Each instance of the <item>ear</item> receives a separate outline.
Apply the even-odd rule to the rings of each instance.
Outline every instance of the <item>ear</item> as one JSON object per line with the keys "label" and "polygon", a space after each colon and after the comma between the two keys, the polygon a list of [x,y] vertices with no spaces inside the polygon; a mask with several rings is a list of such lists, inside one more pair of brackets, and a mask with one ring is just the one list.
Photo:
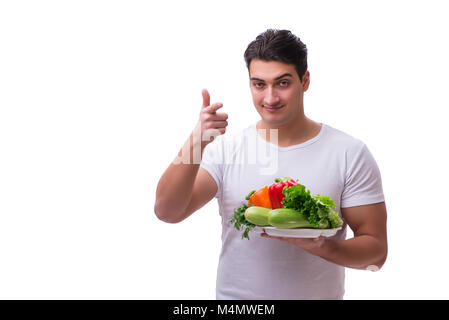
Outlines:
{"label": "ear", "polygon": [[308,88],[310,83],[310,72],[307,70],[304,75],[303,74],[301,85],[302,83],[303,89],[304,92],[307,91]]}

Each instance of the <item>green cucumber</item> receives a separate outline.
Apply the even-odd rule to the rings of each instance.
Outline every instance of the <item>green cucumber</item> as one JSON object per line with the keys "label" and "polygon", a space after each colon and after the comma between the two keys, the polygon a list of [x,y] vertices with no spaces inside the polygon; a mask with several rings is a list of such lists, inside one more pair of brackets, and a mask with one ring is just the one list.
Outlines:
{"label": "green cucumber", "polygon": [[268,219],[268,213],[269,213],[271,209],[258,206],[252,206],[248,208],[247,208],[244,213],[246,220],[258,226],[269,226]]}
{"label": "green cucumber", "polygon": [[285,208],[280,208],[278,209],[270,210],[268,214],[268,223],[273,226],[277,228],[289,229],[292,228],[313,228],[313,226],[308,222],[307,217],[303,214],[293,209]]}

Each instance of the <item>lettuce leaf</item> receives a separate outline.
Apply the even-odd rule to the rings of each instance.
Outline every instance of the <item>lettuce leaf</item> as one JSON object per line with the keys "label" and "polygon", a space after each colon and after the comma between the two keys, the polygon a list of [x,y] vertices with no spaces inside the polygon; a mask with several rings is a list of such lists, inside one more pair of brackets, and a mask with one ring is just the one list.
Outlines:
{"label": "lettuce leaf", "polygon": [[313,227],[323,229],[340,227],[343,223],[343,222],[336,212],[331,209],[337,208],[331,197],[320,195],[313,196],[310,192],[304,185],[298,184],[283,189],[284,198],[282,202],[284,208],[289,208],[294,209],[305,215],[310,223]]}
{"label": "lettuce leaf", "polygon": [[[337,228],[342,226],[343,222],[339,216],[338,213],[333,210],[336,206],[331,197],[322,195],[311,196],[310,190],[307,190],[304,185],[299,184],[283,188],[284,199],[281,202],[284,208],[289,208],[294,209],[305,215],[314,228],[326,229],[331,228]],[[242,239],[245,238],[249,240],[249,233],[256,225],[246,220],[244,213],[249,206],[244,202],[239,208],[234,209],[234,213],[229,222],[238,230],[245,229],[242,235]]]}

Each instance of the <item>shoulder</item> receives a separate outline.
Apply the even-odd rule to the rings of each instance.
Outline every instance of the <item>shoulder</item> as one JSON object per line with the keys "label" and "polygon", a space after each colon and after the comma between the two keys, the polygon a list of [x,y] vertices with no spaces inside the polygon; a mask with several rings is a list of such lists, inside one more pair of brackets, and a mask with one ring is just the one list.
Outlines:
{"label": "shoulder", "polygon": [[379,175],[376,161],[366,144],[361,140],[349,134],[337,129],[328,126],[329,132],[329,141],[338,148],[342,160],[343,158],[347,172],[352,172],[359,173],[363,171],[372,172],[377,171],[376,175]]}
{"label": "shoulder", "polygon": [[325,131],[326,142],[335,147],[339,149],[352,152],[356,152],[361,150],[366,147],[364,142],[358,138],[352,135],[341,130],[335,128],[327,124],[323,124],[325,127],[326,133]]}

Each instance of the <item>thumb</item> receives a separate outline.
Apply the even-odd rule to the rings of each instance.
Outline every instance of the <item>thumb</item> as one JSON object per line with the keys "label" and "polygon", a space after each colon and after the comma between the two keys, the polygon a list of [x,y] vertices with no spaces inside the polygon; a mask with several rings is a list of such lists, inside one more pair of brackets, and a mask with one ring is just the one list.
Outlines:
{"label": "thumb", "polygon": [[208,91],[206,90],[208,89],[203,89],[202,92],[203,100],[203,104],[202,106],[203,108],[209,106],[210,104],[210,96]]}

